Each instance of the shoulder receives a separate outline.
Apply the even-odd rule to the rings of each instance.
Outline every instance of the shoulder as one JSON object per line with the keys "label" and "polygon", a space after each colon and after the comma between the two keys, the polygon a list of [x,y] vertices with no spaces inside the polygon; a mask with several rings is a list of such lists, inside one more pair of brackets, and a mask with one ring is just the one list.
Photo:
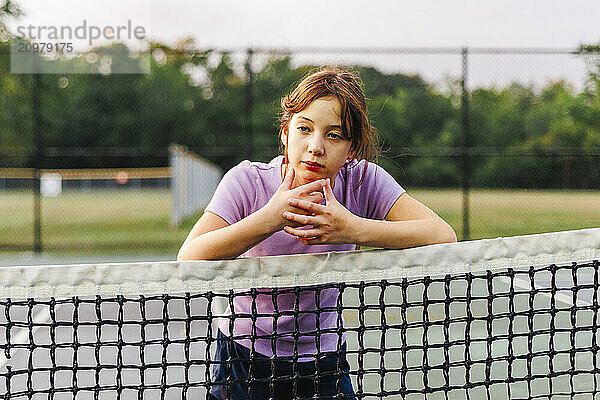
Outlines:
{"label": "shoulder", "polygon": [[241,194],[239,195],[251,198],[251,204],[266,203],[265,199],[268,200],[281,184],[281,163],[284,157],[280,156],[275,158],[268,163],[245,160],[236,165],[227,172],[222,180],[222,184],[225,190]]}
{"label": "shoulder", "polygon": [[229,170],[226,174],[230,180],[232,178],[245,182],[256,183],[269,180],[274,176],[278,176],[274,173],[280,172],[281,164],[280,158],[284,156],[279,156],[267,163],[244,160]]}
{"label": "shoulder", "polygon": [[372,219],[376,219],[380,220],[384,219],[395,201],[405,192],[404,188],[396,181],[394,177],[383,168],[375,163],[364,160],[359,161],[353,160],[345,167],[347,176],[347,190],[355,202],[355,206],[360,216]]}
{"label": "shoulder", "polygon": [[254,162],[245,160],[236,165],[227,172],[219,184],[209,204],[207,205],[206,210],[214,213],[224,219],[227,223],[232,224],[244,218],[249,215],[262,205],[269,196],[272,187],[277,187],[277,178],[281,179],[280,174],[280,167],[276,167],[278,159],[277,158],[268,163]]}
{"label": "shoulder", "polygon": [[358,161],[355,158],[344,167],[346,176],[348,176],[348,182],[355,184],[359,182],[369,185],[382,180],[388,180],[391,175],[383,168],[375,163],[365,160]]}

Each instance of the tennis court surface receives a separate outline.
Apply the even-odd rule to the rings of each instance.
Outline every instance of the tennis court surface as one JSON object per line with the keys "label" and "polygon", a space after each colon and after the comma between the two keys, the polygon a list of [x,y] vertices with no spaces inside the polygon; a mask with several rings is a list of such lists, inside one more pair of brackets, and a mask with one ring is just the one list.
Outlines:
{"label": "tennis court surface", "polygon": [[[0,275],[0,399],[203,399],[215,384],[242,383],[249,387],[264,379],[252,374],[242,382],[215,382],[209,371],[220,362],[229,365],[236,360],[215,361],[217,326],[224,317],[232,327],[238,320],[278,323],[283,318],[297,328],[290,334],[251,335],[242,337],[226,335],[225,343],[245,339],[252,347],[267,339],[275,350],[285,341],[296,344],[310,336],[337,335],[339,345],[333,353],[317,351],[308,359],[295,355],[268,359],[267,382],[274,398],[303,398],[297,383],[287,396],[278,395],[276,389],[285,383],[309,379],[316,387],[325,373],[341,379],[341,369],[303,377],[300,366],[340,352],[344,341],[355,399],[591,399],[600,393],[599,347],[600,229],[584,230],[437,245],[404,250],[382,250],[215,261],[135,263],[2,267]],[[309,313],[298,311],[298,301],[291,311],[279,310],[283,298],[314,297],[315,308]],[[253,313],[229,315],[225,310],[241,296],[253,298]],[[288,376],[271,376],[278,361],[292,362],[293,372]],[[320,316],[340,313],[334,328],[319,330]],[[318,329],[300,333],[298,319],[313,318]],[[338,293],[335,307],[321,307],[320,299],[330,292]],[[271,301],[269,311],[257,304]],[[321,398],[316,390],[310,398]]]}

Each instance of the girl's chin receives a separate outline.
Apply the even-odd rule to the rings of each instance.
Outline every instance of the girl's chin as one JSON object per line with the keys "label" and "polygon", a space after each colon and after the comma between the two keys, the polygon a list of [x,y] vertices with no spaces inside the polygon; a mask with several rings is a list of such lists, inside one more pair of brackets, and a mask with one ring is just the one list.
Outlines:
{"label": "girl's chin", "polygon": [[319,180],[325,178],[324,176],[317,176],[314,174],[310,175],[312,176],[301,176],[303,177],[298,176],[298,180],[297,178],[296,181],[297,183],[293,186],[296,187],[311,183]]}
{"label": "girl's chin", "polygon": [[308,174],[303,174],[303,175],[299,177],[304,183],[308,183],[323,179],[327,177],[322,174],[312,173],[309,172]]}

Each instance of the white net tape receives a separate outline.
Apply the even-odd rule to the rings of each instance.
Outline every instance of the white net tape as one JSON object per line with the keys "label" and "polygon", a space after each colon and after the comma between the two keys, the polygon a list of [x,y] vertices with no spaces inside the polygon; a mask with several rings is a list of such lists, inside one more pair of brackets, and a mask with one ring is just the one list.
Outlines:
{"label": "white net tape", "polygon": [[217,292],[232,289],[259,287],[282,287],[315,285],[333,282],[350,282],[454,274],[507,268],[588,262],[600,258],[600,228],[433,245],[401,250],[368,250],[348,252],[290,255],[219,261],[206,261],[92,264],[41,266],[17,266],[0,268],[0,297],[17,299],[46,297],[65,298],[75,296],[108,295],[141,295],[211,291]]}

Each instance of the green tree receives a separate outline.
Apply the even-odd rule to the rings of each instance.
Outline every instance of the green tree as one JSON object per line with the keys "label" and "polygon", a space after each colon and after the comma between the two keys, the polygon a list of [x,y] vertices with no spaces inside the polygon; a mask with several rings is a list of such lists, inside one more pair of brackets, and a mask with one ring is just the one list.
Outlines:
{"label": "green tree", "polygon": [[26,166],[28,161],[27,150],[31,145],[31,106],[30,91],[31,81],[29,76],[10,74],[10,48],[12,37],[5,24],[11,19],[17,19],[22,15],[22,11],[13,0],[5,0],[0,7],[0,149],[4,149],[0,158],[0,166]]}
{"label": "green tree", "polygon": [[456,181],[456,167],[451,160],[443,158],[428,158],[412,156],[412,149],[425,147],[430,148],[452,145],[458,136],[456,119],[458,114],[448,97],[436,92],[432,86],[426,85],[411,85],[398,88],[394,96],[379,96],[371,100],[369,106],[372,116],[373,123],[380,132],[384,143],[384,152],[380,163],[394,175],[401,178],[405,184],[420,186],[438,185]]}
{"label": "green tree", "polygon": [[4,0],[0,5],[0,42],[5,42],[9,40],[12,36],[7,27],[6,22],[10,19],[17,19],[23,15],[22,10],[14,0]]}

